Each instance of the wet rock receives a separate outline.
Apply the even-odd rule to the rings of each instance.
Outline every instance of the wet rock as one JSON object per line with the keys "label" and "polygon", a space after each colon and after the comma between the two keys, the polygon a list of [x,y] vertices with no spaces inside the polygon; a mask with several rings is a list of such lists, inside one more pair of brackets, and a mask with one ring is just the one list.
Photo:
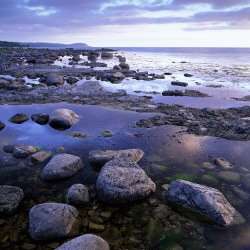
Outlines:
{"label": "wet rock", "polygon": [[225,170],[233,169],[233,165],[228,161],[223,158],[216,158],[214,161],[215,164],[219,167]]}
{"label": "wet rock", "polygon": [[187,77],[193,77],[193,75],[188,73],[185,73],[184,76]]}
{"label": "wet rock", "polygon": [[208,95],[204,93],[200,92],[196,90],[187,90],[183,91],[177,90],[170,90],[166,91],[163,91],[162,94],[164,96],[182,96],[199,97],[208,97]]}
{"label": "wet rock", "polygon": [[23,199],[24,197],[24,193],[22,189],[18,187],[5,185],[0,185],[0,214],[4,214],[9,215],[13,214],[17,209],[20,203]]}
{"label": "wet rock", "polygon": [[182,180],[172,181],[166,196],[167,200],[170,202],[197,213],[212,221],[217,224],[224,226],[230,226],[230,225],[242,223],[244,220],[240,214],[234,209],[221,192],[216,189],[187,181]]}
{"label": "wet rock", "polygon": [[175,86],[186,87],[188,86],[188,83],[184,82],[177,81],[173,81],[172,80],[171,85]]}
{"label": "wet rock", "polygon": [[32,207],[29,213],[29,231],[30,235],[33,240],[51,240],[58,239],[66,237],[71,236],[77,231],[78,218],[78,213],[77,209],[69,205],[60,203],[43,203]]}
{"label": "wet rock", "polygon": [[110,79],[111,82],[114,83],[120,83],[124,78],[125,80],[125,75],[123,73],[119,72],[114,72],[116,73],[113,73],[111,78]]}
{"label": "wet rock", "polygon": [[52,128],[59,130],[64,130],[68,129],[79,121],[80,117],[73,111],[69,109],[57,109],[52,113],[49,124]]}
{"label": "wet rock", "polygon": [[40,151],[36,153],[35,153],[31,156],[31,160],[34,164],[41,163],[45,162],[46,161],[51,158],[52,154],[51,152],[45,151]]}
{"label": "wet rock", "polygon": [[62,85],[64,84],[64,77],[62,75],[55,73],[48,73],[48,75],[47,75],[45,83],[49,86],[53,86]]}
{"label": "wet rock", "polygon": [[109,52],[102,52],[101,54],[101,58],[104,59],[112,59],[113,58],[113,54]]}
{"label": "wet rock", "polygon": [[42,172],[42,178],[49,181],[52,180],[57,180],[61,179],[68,178],[76,174],[79,170],[83,168],[83,164],[81,158],[77,156],[69,154],[59,154],[55,156],[54,156],[44,168]]}
{"label": "wet rock", "polygon": [[105,131],[101,131],[103,132],[101,133],[103,137],[112,137],[113,136],[112,132],[108,130],[103,130]]}
{"label": "wet rock", "polygon": [[126,57],[124,57],[120,55],[117,56],[117,57],[120,63],[126,63]]}
{"label": "wet rock", "polygon": [[218,173],[218,177],[222,180],[229,183],[235,184],[239,184],[241,180],[241,177],[239,173],[231,171],[222,171]]}
{"label": "wet rock", "polygon": [[88,187],[82,184],[75,184],[71,186],[67,192],[66,198],[67,202],[67,203],[75,205],[82,205],[88,203],[90,199],[89,196],[89,192]]}
{"label": "wet rock", "polygon": [[5,128],[5,124],[4,123],[0,121],[0,131],[4,129]]}
{"label": "wet rock", "polygon": [[115,158],[120,158],[118,157],[127,158],[135,162],[139,162],[143,156],[144,154],[144,152],[140,149],[128,149],[126,150],[97,150],[91,151],[89,152],[89,156],[88,158],[91,164],[95,165],[102,166],[109,161]]}
{"label": "wet rock", "polygon": [[39,151],[39,149],[37,147],[29,145],[16,145],[16,147],[15,145],[12,153],[14,157],[18,159],[25,158],[26,158],[31,155]]}
{"label": "wet rock", "polygon": [[67,242],[55,249],[56,250],[108,250],[110,249],[108,243],[100,237],[92,234],[86,234],[81,236],[80,236],[71,240]]}
{"label": "wet rock", "polygon": [[123,62],[119,64],[120,68],[123,70],[129,70],[130,68],[128,64],[124,62]]}
{"label": "wet rock", "polygon": [[100,173],[97,180],[96,185],[98,195],[99,199],[105,202],[110,203],[126,203],[135,201],[143,199],[147,197],[156,190],[156,186],[154,182],[150,179],[142,168],[137,164],[133,161],[127,158],[114,158],[114,159],[105,164]]}
{"label": "wet rock", "polygon": [[44,113],[40,113],[38,114],[33,114],[31,117],[32,121],[33,121],[41,125],[44,125],[48,123],[49,121],[49,115]]}
{"label": "wet rock", "polygon": [[20,124],[25,122],[30,119],[29,118],[26,114],[23,113],[20,113],[16,114],[9,119],[9,121],[16,124]]}

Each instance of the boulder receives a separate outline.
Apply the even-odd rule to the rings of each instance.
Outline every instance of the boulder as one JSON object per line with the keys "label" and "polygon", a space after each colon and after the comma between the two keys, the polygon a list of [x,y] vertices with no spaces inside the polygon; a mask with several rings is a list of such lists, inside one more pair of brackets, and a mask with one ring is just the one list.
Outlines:
{"label": "boulder", "polygon": [[20,113],[18,113],[16,114],[9,119],[9,121],[16,124],[20,124],[25,122],[30,119],[29,118],[26,114]]}
{"label": "boulder", "polygon": [[125,150],[94,150],[89,152],[89,156],[88,158],[91,164],[95,165],[102,166],[109,161],[115,158],[123,157],[124,158],[128,158],[136,163],[140,161],[144,154],[144,152],[140,149],[129,149]]}
{"label": "boulder", "polygon": [[75,184],[71,186],[67,192],[66,199],[67,203],[75,205],[81,205],[85,204],[89,202],[89,192],[88,187],[82,184]]}
{"label": "boulder", "polygon": [[193,77],[193,75],[188,73],[185,73],[184,76],[187,77]]}
{"label": "boulder", "polygon": [[242,223],[244,220],[238,212],[230,204],[222,193],[216,189],[187,181],[183,180],[172,181],[167,192],[166,193],[166,197],[169,202],[187,209],[199,214],[203,216],[213,222],[220,225],[225,226]]}
{"label": "boulder", "polygon": [[49,124],[52,128],[59,130],[64,130],[68,129],[79,121],[80,117],[73,111],[69,109],[57,109],[52,113]]}
{"label": "boulder", "polygon": [[110,81],[113,83],[118,83],[122,81],[124,78],[125,80],[125,75],[123,73],[119,72],[115,72],[115,74],[114,72],[110,78]]}
{"label": "boulder", "polygon": [[71,240],[67,242],[55,249],[56,250],[108,250],[110,249],[108,243],[100,237],[92,234],[86,234],[81,236],[80,236]]}
{"label": "boulder", "polygon": [[77,93],[83,95],[89,96],[96,95],[101,95],[105,93],[105,91],[101,84],[97,81],[85,81],[84,83],[80,84],[79,85],[74,87],[72,90],[73,93]]}
{"label": "boulder", "polygon": [[171,85],[175,86],[186,87],[188,86],[188,83],[184,82],[177,81],[173,81],[172,80]]}
{"label": "boulder", "polygon": [[68,178],[76,174],[79,170],[83,168],[83,164],[81,158],[77,156],[69,154],[59,154],[53,157],[49,162],[44,168],[42,172],[42,178],[45,180],[57,180],[61,179]]}
{"label": "boulder", "polygon": [[46,79],[45,83],[49,86],[54,86],[63,85],[64,83],[64,77],[62,75],[55,73],[49,73],[46,78]]}
{"label": "boulder", "polygon": [[128,158],[114,158],[114,159],[105,164],[100,173],[97,179],[96,185],[98,197],[101,201],[108,203],[122,204],[131,202],[143,199],[147,197],[156,190],[156,186],[154,182],[150,179],[142,168],[136,163]]}
{"label": "boulder", "polygon": [[44,113],[40,113],[38,114],[33,114],[31,117],[32,121],[33,121],[41,125],[44,125],[48,123],[49,121],[49,115]]}
{"label": "boulder", "polygon": [[77,209],[72,206],[66,204],[58,203],[44,203],[35,206],[30,209],[29,214],[29,231],[30,235],[33,240],[41,240],[41,241],[58,239],[71,236],[76,233],[78,225],[78,213]]}
{"label": "boulder", "polygon": [[39,149],[37,147],[29,145],[15,145],[13,149],[13,152],[12,153],[14,157],[18,159],[25,158],[26,158],[31,155],[39,151]]}
{"label": "boulder", "polygon": [[113,54],[109,52],[102,52],[101,54],[101,58],[104,59],[112,59],[113,58]]}
{"label": "boulder", "polygon": [[130,68],[130,66],[126,63],[125,62],[121,62],[119,65],[122,70],[129,70]]}
{"label": "boulder", "polygon": [[9,215],[13,214],[16,210],[23,199],[24,197],[24,193],[22,189],[18,187],[5,185],[0,185],[0,214]]}

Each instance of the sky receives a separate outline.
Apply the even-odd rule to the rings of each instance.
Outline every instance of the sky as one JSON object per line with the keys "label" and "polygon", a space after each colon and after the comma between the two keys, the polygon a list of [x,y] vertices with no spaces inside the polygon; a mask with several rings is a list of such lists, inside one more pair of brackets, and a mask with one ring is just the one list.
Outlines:
{"label": "sky", "polygon": [[139,47],[250,47],[250,0],[0,0],[0,40],[30,42],[54,42],[69,43],[82,42],[92,46]]}

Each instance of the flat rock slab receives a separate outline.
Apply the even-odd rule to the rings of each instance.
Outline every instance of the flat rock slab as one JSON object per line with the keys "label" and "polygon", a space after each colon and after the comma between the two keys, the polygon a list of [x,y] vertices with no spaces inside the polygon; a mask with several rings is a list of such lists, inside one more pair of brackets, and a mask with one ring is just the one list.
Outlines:
{"label": "flat rock slab", "polygon": [[58,154],[52,158],[44,168],[42,172],[42,178],[49,181],[52,180],[58,180],[71,177],[72,176],[76,174],[79,170],[83,168],[83,164],[81,158],[77,156],[69,154]]}
{"label": "flat rock slab", "polygon": [[78,223],[78,213],[77,209],[72,206],[66,204],[60,203],[43,203],[32,207],[29,213],[29,232],[32,239],[37,240],[49,240],[58,239],[66,237],[71,236],[77,231]]}
{"label": "flat rock slab", "polygon": [[100,237],[92,234],[86,234],[81,236],[80,236],[71,240],[67,242],[55,249],[56,250],[109,250],[110,248],[107,242]]}
{"label": "flat rock slab", "polygon": [[224,226],[229,226],[235,224],[239,224],[245,221],[240,214],[230,204],[222,193],[216,189],[187,181],[182,180],[172,181],[169,187],[166,197],[169,202],[179,205],[184,208],[191,209],[191,211],[198,213],[201,215],[217,224]]}
{"label": "flat rock slab", "polygon": [[9,215],[14,213],[18,207],[20,203],[23,199],[24,197],[24,193],[22,189],[18,187],[5,185],[0,185],[0,214],[5,214]]}
{"label": "flat rock slab", "polygon": [[91,164],[95,165],[102,166],[109,161],[115,158],[124,157],[122,158],[127,158],[135,162],[139,162],[143,156],[144,154],[144,152],[140,149],[129,149],[125,150],[96,150],[89,152],[89,160]]}
{"label": "flat rock slab", "polygon": [[127,158],[114,158],[114,159],[105,164],[100,173],[97,180],[96,185],[98,196],[98,198],[104,202],[111,203],[126,203],[135,201],[143,199],[147,197],[156,190],[156,186],[154,182],[150,179],[142,168],[138,164],[131,160]]}

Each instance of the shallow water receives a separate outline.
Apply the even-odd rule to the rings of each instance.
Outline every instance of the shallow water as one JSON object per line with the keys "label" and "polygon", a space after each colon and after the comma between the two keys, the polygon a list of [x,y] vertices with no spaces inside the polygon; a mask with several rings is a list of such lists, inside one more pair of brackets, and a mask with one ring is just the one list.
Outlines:
{"label": "shallow water", "polygon": [[[170,212],[175,218],[172,223],[175,227],[179,227],[185,237],[175,239],[176,243],[181,244],[186,249],[201,249],[200,243],[204,249],[230,249],[241,250],[250,249],[250,231],[249,196],[249,191],[243,184],[242,180],[246,174],[250,172],[250,156],[249,152],[250,142],[233,141],[211,137],[202,137],[185,134],[185,128],[170,126],[165,126],[148,129],[136,128],[135,124],[139,119],[146,118],[152,115],[118,110],[94,106],[87,106],[59,103],[59,104],[13,105],[4,105],[0,107],[0,118],[6,124],[6,128],[0,132],[0,147],[6,144],[31,144],[40,147],[45,150],[56,152],[58,148],[63,146],[65,152],[71,153],[81,156],[85,164],[85,168],[73,178],[62,182],[52,183],[45,183],[40,180],[39,175],[42,166],[32,166],[15,162],[11,165],[5,164],[2,159],[0,170],[0,183],[16,185],[23,187],[26,194],[25,205],[21,207],[20,216],[26,218],[28,209],[34,204],[51,200],[62,201],[65,190],[73,183],[81,182],[90,185],[95,183],[98,172],[88,164],[87,157],[89,151],[95,149],[109,149],[140,148],[145,151],[145,155],[140,164],[158,185],[157,197],[161,197],[161,185],[169,182],[174,179],[182,178],[215,187],[221,190],[232,204],[242,213],[246,220],[246,224],[228,229],[223,229],[203,224],[195,224],[187,231],[186,226],[192,222]],[[69,108],[80,114],[80,122],[67,131],[57,131],[47,126],[38,125],[30,120],[21,125],[13,124],[7,121],[14,113],[21,112],[29,114],[44,112],[51,113],[55,108]],[[225,181],[217,176],[222,169],[209,170],[202,167],[204,162],[212,162],[215,157],[223,157],[233,163],[235,167],[232,171],[240,175],[239,181],[235,182]],[[119,210],[118,217],[122,222],[135,207],[140,210],[141,217],[149,216],[152,209],[147,203],[140,203],[129,208]],[[87,134],[87,138],[74,138],[69,135],[73,131],[80,131]],[[205,242],[199,240],[193,230],[198,226],[203,233]],[[113,136],[105,139],[101,134],[104,129],[112,131]],[[236,187],[247,194],[247,199],[235,192]],[[128,224],[124,224],[125,228],[136,227],[133,220]],[[116,223],[108,222],[107,227],[117,228]],[[213,181],[208,183],[205,175],[213,176]],[[131,239],[124,238],[125,244],[130,244]],[[25,233],[21,233],[26,241],[30,242]],[[164,236],[170,229],[165,228],[162,232]],[[1,152],[1,157],[10,157],[9,155]],[[198,247],[191,245],[197,241]],[[186,237],[187,232],[194,234]],[[3,237],[5,231],[3,230],[0,236]],[[37,249],[48,249],[44,246]],[[6,230],[10,230],[15,231],[15,227]],[[143,232],[142,239],[146,237]],[[117,227],[122,228],[122,223]],[[83,207],[82,213],[86,212]],[[154,250],[159,248],[151,248]]]}

